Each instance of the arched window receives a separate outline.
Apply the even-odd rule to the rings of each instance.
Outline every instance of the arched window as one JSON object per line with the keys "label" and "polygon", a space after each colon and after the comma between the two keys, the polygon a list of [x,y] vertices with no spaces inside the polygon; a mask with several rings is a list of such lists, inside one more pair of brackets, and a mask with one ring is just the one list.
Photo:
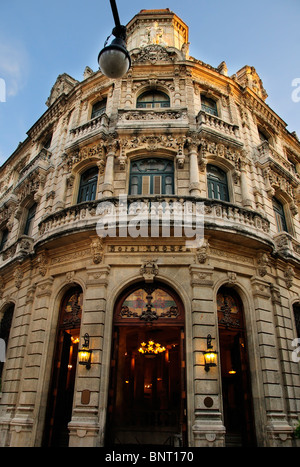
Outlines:
{"label": "arched window", "polygon": [[105,113],[106,109],[107,100],[106,99],[102,99],[104,100],[99,101],[94,104],[92,108],[91,119],[98,117],[104,113]]}
{"label": "arched window", "polygon": [[80,184],[78,195],[78,199],[77,201],[78,203],[95,200],[96,196],[97,183],[98,177],[98,168],[96,167],[92,167],[87,170],[81,175]]}
{"label": "arched window", "polygon": [[14,305],[12,304],[11,303],[5,311],[0,322],[0,377],[0,393],[1,391],[1,387],[3,367],[4,367],[5,355],[1,355],[4,351],[6,353],[9,337],[12,321],[14,310]]}
{"label": "arched window", "polygon": [[229,196],[227,180],[227,176],[225,172],[219,168],[215,166],[211,165],[207,165],[207,174],[208,196],[211,199],[216,199],[225,201],[229,201]]}
{"label": "arched window", "polygon": [[207,113],[211,114],[215,116],[218,116],[217,105],[215,101],[203,95],[201,95],[201,110]]}
{"label": "arched window", "polygon": [[272,203],[273,203],[273,207],[276,223],[278,232],[284,231],[288,232],[286,220],[283,205],[275,198],[273,198]]}
{"label": "arched window", "polygon": [[132,162],[131,167],[129,194],[134,195],[164,194],[169,195],[174,194],[174,169],[172,161],[156,158],[158,159],[143,159]]}
{"label": "arched window", "polygon": [[296,326],[297,337],[300,338],[300,303],[297,303],[293,305],[293,309],[295,322]]}
{"label": "arched window", "polygon": [[170,107],[170,99],[168,95],[160,91],[153,90],[155,91],[148,91],[140,95],[137,100],[137,108],[166,108]]}

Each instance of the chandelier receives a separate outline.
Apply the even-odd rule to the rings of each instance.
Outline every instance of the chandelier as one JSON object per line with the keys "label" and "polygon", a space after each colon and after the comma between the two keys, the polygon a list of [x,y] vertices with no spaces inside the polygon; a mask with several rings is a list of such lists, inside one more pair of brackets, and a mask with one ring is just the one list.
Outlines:
{"label": "chandelier", "polygon": [[155,342],[151,340],[147,342],[149,343],[142,342],[138,350],[141,354],[151,355],[154,354],[158,354],[163,353],[166,349],[165,347],[158,343],[155,343]]}

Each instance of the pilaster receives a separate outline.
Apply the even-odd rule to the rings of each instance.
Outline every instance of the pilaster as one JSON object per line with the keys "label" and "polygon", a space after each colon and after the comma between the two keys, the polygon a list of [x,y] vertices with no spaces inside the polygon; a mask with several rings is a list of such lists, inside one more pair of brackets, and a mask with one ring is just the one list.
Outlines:
{"label": "pilaster", "polygon": [[49,277],[41,281],[37,284],[34,309],[32,313],[31,325],[29,331],[24,366],[20,383],[19,395],[20,395],[15,415],[11,423],[11,441],[10,446],[15,447],[29,447],[34,445],[35,436],[35,432],[37,425],[37,414],[39,413],[41,393],[40,388],[41,381],[43,377],[45,368],[45,349],[49,315],[49,298],[52,292],[53,277]]}
{"label": "pilaster", "polygon": [[195,410],[192,430],[194,437],[194,446],[199,447],[215,447],[224,446],[225,438],[225,428],[222,422],[219,373],[218,367],[212,367],[208,373],[205,370],[203,353],[206,349],[207,334],[212,336],[213,347],[217,349],[217,331],[215,306],[213,296],[213,268],[199,265],[194,265],[190,267],[192,294],[192,319],[194,370],[194,404]]}
{"label": "pilaster", "polygon": [[95,447],[100,446],[102,437],[101,432],[104,428],[99,425],[99,396],[103,384],[106,384],[101,379],[103,344],[104,331],[106,308],[106,300],[109,270],[109,266],[103,265],[94,265],[87,268],[86,292],[83,307],[83,311],[81,329],[81,340],[85,333],[88,333],[90,337],[90,348],[92,351],[91,369],[87,370],[85,366],[78,365],[77,374],[77,383],[74,395],[74,407],[71,421],[68,426],[70,434],[69,441],[69,447]]}
{"label": "pilaster", "polygon": [[291,446],[291,439],[292,429],[288,422],[284,404],[283,390],[280,363],[274,318],[271,301],[270,284],[259,277],[252,277],[251,281],[256,315],[256,321],[258,337],[258,347],[260,354],[262,381],[262,387],[264,399],[264,404],[266,412],[266,424],[265,428],[267,438],[266,442],[270,447]]}

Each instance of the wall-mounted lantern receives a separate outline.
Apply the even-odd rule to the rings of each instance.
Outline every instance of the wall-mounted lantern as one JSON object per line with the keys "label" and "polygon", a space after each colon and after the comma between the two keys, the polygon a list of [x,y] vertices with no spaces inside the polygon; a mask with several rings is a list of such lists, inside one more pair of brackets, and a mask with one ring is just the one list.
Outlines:
{"label": "wall-mounted lantern", "polygon": [[217,365],[217,352],[213,350],[212,342],[211,344],[212,338],[210,334],[207,337],[207,350],[202,353],[204,353],[205,369],[207,372],[211,369],[209,368]]}
{"label": "wall-mounted lantern", "polygon": [[91,358],[92,350],[89,349],[89,344],[90,338],[88,333],[87,332],[84,336],[84,343],[82,346],[82,348],[78,350],[78,358],[79,364],[87,366],[86,367],[86,369],[90,369],[91,365]]}

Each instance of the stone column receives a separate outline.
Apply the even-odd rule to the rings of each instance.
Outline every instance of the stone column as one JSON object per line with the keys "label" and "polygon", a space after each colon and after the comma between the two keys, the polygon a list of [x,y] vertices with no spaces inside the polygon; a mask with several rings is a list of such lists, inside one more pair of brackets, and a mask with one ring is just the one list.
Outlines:
{"label": "stone column", "polygon": [[113,189],[114,181],[114,161],[116,150],[117,143],[114,139],[114,141],[110,141],[108,144],[108,152],[106,158],[106,164],[104,174],[104,180],[102,189],[102,193],[103,197],[108,197],[113,195],[114,187]]}
{"label": "stone column", "polygon": [[55,175],[55,179],[54,183],[56,183],[56,195],[54,207],[54,211],[62,210],[65,206],[67,187],[67,181],[68,169],[69,171],[67,164],[63,163],[56,170]]}
{"label": "stone column", "polygon": [[280,359],[276,337],[276,332],[272,307],[269,283],[255,276],[251,278],[252,286],[252,290],[256,315],[257,337],[257,348],[260,352],[262,387],[264,402],[266,426],[265,427],[267,443],[269,447],[291,446],[291,437],[292,429],[287,420],[283,396],[282,377],[280,369]]}
{"label": "stone column", "polygon": [[189,138],[188,142],[189,148],[190,170],[190,182],[189,189],[190,195],[195,196],[200,196],[201,191],[200,188],[199,174],[198,157],[198,149],[199,141],[195,138]]}
{"label": "stone column", "polygon": [[84,366],[78,365],[76,391],[74,394],[74,407],[71,421],[68,426],[70,434],[69,441],[69,447],[99,447],[103,438],[102,431],[99,420],[99,395],[103,389],[102,385],[106,383],[101,381],[102,360],[104,328],[106,308],[106,290],[108,282],[109,266],[101,265],[96,264],[87,268],[87,272],[86,291],[84,299],[81,328],[81,340],[83,335],[88,332],[90,339],[90,350],[92,348],[91,367],[88,371]]}
{"label": "stone column", "polygon": [[241,161],[240,176],[241,186],[242,200],[243,206],[247,207],[252,208],[252,202],[250,198],[249,190],[248,185],[247,174],[246,169],[247,165],[245,161]]}
{"label": "stone column", "polygon": [[194,359],[194,407],[195,411],[194,416],[194,423],[192,429],[194,437],[194,441],[193,445],[196,447],[220,447],[225,445],[225,429],[222,422],[219,371],[219,366],[212,367],[209,372],[205,371],[203,350],[206,351],[207,335],[211,334],[214,351],[218,349],[217,340],[217,324],[216,311],[213,299],[213,268],[196,265],[190,266],[191,282],[193,291],[192,296],[192,312],[193,342],[192,346]]}

